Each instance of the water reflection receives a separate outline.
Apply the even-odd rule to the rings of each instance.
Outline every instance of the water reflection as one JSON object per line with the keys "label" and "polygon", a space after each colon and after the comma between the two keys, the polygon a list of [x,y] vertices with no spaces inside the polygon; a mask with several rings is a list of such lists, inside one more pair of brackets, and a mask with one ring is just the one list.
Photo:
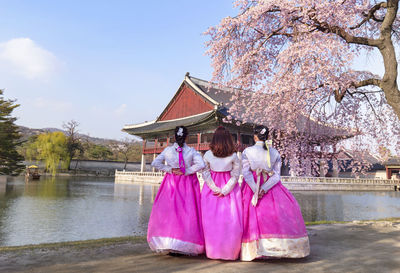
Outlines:
{"label": "water reflection", "polygon": [[[110,180],[93,179],[61,178],[53,179],[49,178],[25,183],[23,178],[0,185],[0,245],[17,245],[61,241],[79,240],[132,235],[145,235],[149,216],[159,186],[146,184],[124,185],[116,185]],[[303,215],[306,221],[330,220],[350,220],[373,219],[389,217],[400,217],[400,192],[293,192],[301,207]]]}
{"label": "water reflection", "polygon": [[343,200],[341,194],[324,194],[318,193],[300,192],[294,193],[294,194],[301,208],[303,216],[306,221],[311,221],[328,220],[326,219],[335,220],[343,220]]}
{"label": "water reflection", "polygon": [[26,183],[21,179],[7,183],[4,191],[0,192],[0,245],[20,245],[25,244],[88,239],[134,235],[143,235],[146,230],[149,215],[154,198],[151,193],[156,191],[146,186],[135,185],[131,186],[114,187],[112,181],[80,179],[63,179],[57,178],[57,180],[45,179]]}
{"label": "water reflection", "polygon": [[301,207],[304,219],[307,221],[333,220],[338,221],[366,220],[371,219],[379,219],[391,217],[400,217],[400,192],[356,192],[342,191],[319,192],[294,192],[294,195],[298,201]]}

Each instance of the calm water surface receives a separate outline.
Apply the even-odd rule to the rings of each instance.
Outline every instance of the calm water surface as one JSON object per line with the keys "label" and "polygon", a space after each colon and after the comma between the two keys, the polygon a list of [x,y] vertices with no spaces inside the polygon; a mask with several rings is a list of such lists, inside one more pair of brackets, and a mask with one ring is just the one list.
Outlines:
{"label": "calm water surface", "polygon": [[[0,245],[4,246],[32,244],[51,242],[91,239],[132,235],[145,235],[149,216],[154,198],[158,189],[158,185],[114,185],[113,180],[89,178],[82,179],[72,178],[56,178],[55,180],[49,179],[26,183],[20,178],[6,184],[0,184]],[[400,192],[330,192],[293,192],[302,209],[305,221],[332,220],[358,220],[377,219],[389,217],[400,217]]]}

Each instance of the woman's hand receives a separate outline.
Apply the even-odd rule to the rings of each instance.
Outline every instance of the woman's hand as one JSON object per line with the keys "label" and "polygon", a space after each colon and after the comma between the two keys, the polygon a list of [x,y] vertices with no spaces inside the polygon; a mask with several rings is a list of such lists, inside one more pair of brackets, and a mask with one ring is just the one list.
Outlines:
{"label": "woman's hand", "polygon": [[181,172],[180,168],[172,168],[172,174],[179,175],[183,175],[182,170]]}
{"label": "woman's hand", "polygon": [[213,192],[213,195],[219,197],[224,197],[224,195],[222,193],[218,192]]}
{"label": "woman's hand", "polygon": [[261,189],[259,192],[258,197],[260,199],[267,193],[265,191]]}

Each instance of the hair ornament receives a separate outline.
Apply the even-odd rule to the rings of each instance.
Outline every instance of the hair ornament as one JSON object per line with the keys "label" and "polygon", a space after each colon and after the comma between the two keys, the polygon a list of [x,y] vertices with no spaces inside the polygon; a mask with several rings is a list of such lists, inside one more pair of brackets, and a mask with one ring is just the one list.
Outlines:
{"label": "hair ornament", "polygon": [[265,134],[266,132],[266,128],[263,128],[260,132],[260,134]]}
{"label": "hair ornament", "polygon": [[183,127],[179,127],[177,134],[179,136],[183,136]]}

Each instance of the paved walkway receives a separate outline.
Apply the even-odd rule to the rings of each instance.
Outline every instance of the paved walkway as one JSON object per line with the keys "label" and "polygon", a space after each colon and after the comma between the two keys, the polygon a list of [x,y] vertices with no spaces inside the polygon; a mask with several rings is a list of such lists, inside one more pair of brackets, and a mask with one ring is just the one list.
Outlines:
{"label": "paved walkway", "polygon": [[238,261],[230,262],[209,260],[204,257],[177,257],[165,255],[156,255],[151,252],[144,241],[137,243],[125,242],[111,245],[91,247],[64,247],[57,249],[40,249],[13,251],[0,253],[0,272],[154,272],[269,272],[273,273],[288,272],[378,272],[400,272],[400,222],[376,222],[372,223],[359,223],[323,225],[308,227],[311,244],[311,255],[303,259],[279,259],[264,261],[242,262]]}

